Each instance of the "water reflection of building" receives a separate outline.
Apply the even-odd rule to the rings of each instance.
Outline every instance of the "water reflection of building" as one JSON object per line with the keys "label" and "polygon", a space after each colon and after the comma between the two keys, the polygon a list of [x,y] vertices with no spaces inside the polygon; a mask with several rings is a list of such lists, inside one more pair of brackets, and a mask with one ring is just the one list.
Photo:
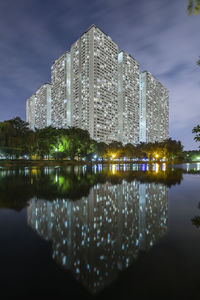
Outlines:
{"label": "water reflection of building", "polygon": [[122,184],[116,185],[109,183],[96,185],[91,189],[88,197],[84,197],[77,201],[63,200],[59,199],[49,202],[35,198],[32,199],[28,208],[28,224],[37,231],[44,239],[52,241],[53,253],[53,258],[63,266],[72,271],[75,276],[91,293],[95,294],[116,278],[118,271],[127,268],[131,263],[135,261],[140,250],[145,251],[155,244],[167,231],[168,197],[168,188],[160,184],[150,183],[140,183],[136,181],[129,182],[123,181]]}

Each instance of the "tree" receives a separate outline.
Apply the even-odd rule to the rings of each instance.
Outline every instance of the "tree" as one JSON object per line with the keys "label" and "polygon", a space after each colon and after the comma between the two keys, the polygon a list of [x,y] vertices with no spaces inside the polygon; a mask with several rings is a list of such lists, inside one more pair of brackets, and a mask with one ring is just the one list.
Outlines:
{"label": "tree", "polygon": [[95,145],[95,152],[100,158],[105,159],[107,156],[108,149],[108,145],[106,143],[102,142],[96,142]]}
{"label": "tree", "polygon": [[108,156],[111,158],[116,159],[114,158],[119,158],[123,156],[123,146],[121,142],[114,141],[112,142],[108,145]]}
{"label": "tree", "polygon": [[136,158],[138,154],[138,152],[137,148],[133,145],[129,143],[125,145],[124,148],[124,156],[130,159],[131,158]]}
{"label": "tree", "polygon": [[163,156],[167,158],[169,160],[174,160],[176,158],[182,158],[182,155],[183,147],[180,141],[173,140],[170,138],[160,143],[162,144],[162,148]]}
{"label": "tree", "polygon": [[194,14],[195,14],[195,15],[199,13],[200,9],[200,0],[188,0],[188,13],[189,15]]}
{"label": "tree", "polygon": [[25,122],[18,117],[16,117],[16,118],[2,122],[0,122],[0,147],[1,153],[10,158],[16,158],[22,155],[26,154],[26,145],[27,139],[26,141],[27,136],[30,132],[29,128],[28,127],[28,123]]}
{"label": "tree", "polygon": [[36,129],[35,134],[35,141],[34,139],[35,144],[34,149],[35,147],[35,154],[38,155],[43,158],[44,156],[48,156],[50,155],[52,150],[57,142],[58,138],[59,130],[56,129],[50,126],[42,129]]}
{"label": "tree", "polygon": [[171,160],[178,159],[182,158],[182,155],[183,147],[180,141],[173,140],[170,138],[161,142],[147,143],[140,143],[137,147],[140,152],[137,157],[148,157],[149,161],[150,160],[154,159],[159,160],[163,158],[167,160]]}
{"label": "tree", "polygon": [[196,134],[195,135],[194,140],[198,142],[199,140],[200,142],[200,125],[197,125],[197,126],[193,128],[192,133]]}
{"label": "tree", "polygon": [[57,130],[58,132],[58,136],[56,144],[55,142],[51,153],[52,156],[56,158],[61,158],[70,157],[71,160],[74,160],[76,156],[78,159],[83,158],[87,158],[90,154],[94,152],[95,148],[95,142],[91,139],[88,131],[79,128],[73,127],[66,129],[61,129]]}

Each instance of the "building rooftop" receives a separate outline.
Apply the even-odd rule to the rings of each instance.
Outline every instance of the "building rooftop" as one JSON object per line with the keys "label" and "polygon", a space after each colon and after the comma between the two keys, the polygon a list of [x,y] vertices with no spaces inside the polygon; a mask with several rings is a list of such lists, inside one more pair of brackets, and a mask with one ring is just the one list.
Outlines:
{"label": "building rooftop", "polygon": [[146,70],[145,70],[140,73],[146,73],[150,75],[152,77],[166,89],[168,90],[155,76],[150,72]]}
{"label": "building rooftop", "polygon": [[88,29],[82,33],[80,37],[73,43],[71,47],[73,46],[75,42],[81,38],[82,36],[88,32],[93,28],[95,28],[99,30],[105,35],[118,47],[117,43],[114,42],[112,38],[97,26],[95,24],[91,24],[93,25],[90,25]]}
{"label": "building rooftop", "polygon": [[136,61],[136,62],[139,66],[139,63],[132,55],[127,53],[125,50],[121,50],[120,52],[119,50],[119,54],[122,52],[126,54]]}
{"label": "building rooftop", "polygon": [[68,53],[70,53],[70,51],[66,50],[68,51],[66,51],[62,54],[56,59],[53,61],[51,68],[52,68],[55,63],[65,55]]}

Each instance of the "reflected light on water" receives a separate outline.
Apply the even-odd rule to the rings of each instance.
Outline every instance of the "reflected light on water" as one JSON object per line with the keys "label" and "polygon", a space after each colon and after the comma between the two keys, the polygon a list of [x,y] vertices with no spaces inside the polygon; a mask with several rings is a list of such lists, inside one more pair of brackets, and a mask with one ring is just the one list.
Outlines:
{"label": "reflected light on water", "polygon": [[[18,199],[25,198],[24,207],[29,203],[27,214],[28,223],[42,238],[51,242],[53,259],[75,275],[76,279],[93,294],[97,293],[115,280],[121,270],[125,269],[136,260],[141,251],[147,251],[154,245],[167,233],[168,219],[168,187],[181,182],[186,171],[186,166],[189,173],[195,172],[200,174],[200,163],[190,164],[185,165],[183,170],[167,167],[166,163],[159,164],[154,162],[153,164],[126,164],[122,163],[105,165],[100,164],[74,167],[70,166],[63,168],[31,168],[0,170],[1,189],[7,195],[9,190]],[[23,194],[18,194],[16,180],[19,185],[24,187]],[[10,208],[12,204],[8,203],[6,207]]]}
{"label": "reflected light on water", "polygon": [[[114,184],[108,181],[94,185],[90,190],[89,195],[74,201],[67,199],[57,199],[50,201],[41,200],[37,197],[33,197],[27,210],[28,218],[28,224],[44,239],[52,242],[53,258],[65,268],[73,273],[78,281],[84,285],[92,294],[96,294],[118,277],[119,271],[127,268],[137,257],[141,251],[147,251],[167,233],[168,225],[168,187],[161,184],[151,183],[141,183],[135,179],[128,183],[124,180],[120,183]],[[116,165],[112,164],[111,174],[117,174]]]}
{"label": "reflected light on water", "polygon": [[142,171],[145,171],[146,169],[146,165],[144,164],[142,164]]}
{"label": "reflected light on water", "polygon": [[55,180],[57,183],[58,181],[58,177],[56,173]]}
{"label": "reflected light on water", "polygon": [[115,174],[116,172],[116,165],[114,163],[112,166],[112,174]]}
{"label": "reflected light on water", "polygon": [[102,172],[102,164],[98,164],[98,171],[101,172]]}
{"label": "reflected light on water", "polygon": [[38,169],[36,168],[32,168],[31,171],[32,176],[33,175],[37,175],[38,171]]}
{"label": "reflected light on water", "polygon": [[26,166],[24,169],[24,173],[26,177],[29,173],[29,170]]}
{"label": "reflected light on water", "polygon": [[94,165],[92,169],[95,174],[97,173],[97,165]]}
{"label": "reflected light on water", "polygon": [[138,171],[138,164],[133,164],[132,169],[134,171]]}
{"label": "reflected light on water", "polygon": [[159,164],[157,162],[155,165],[155,170],[157,174],[159,171]]}
{"label": "reflected light on water", "polygon": [[87,169],[87,168],[85,164],[82,168],[83,174],[85,174]]}
{"label": "reflected light on water", "polygon": [[49,168],[47,167],[44,168],[44,172],[47,176],[49,173]]}

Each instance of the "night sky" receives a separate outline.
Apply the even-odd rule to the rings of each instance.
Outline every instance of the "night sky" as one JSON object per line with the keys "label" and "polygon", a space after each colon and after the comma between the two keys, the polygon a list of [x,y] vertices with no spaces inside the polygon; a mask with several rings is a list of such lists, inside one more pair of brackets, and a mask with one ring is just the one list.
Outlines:
{"label": "night sky", "polygon": [[19,116],[25,120],[25,102],[44,82],[50,82],[50,68],[55,59],[69,49],[71,45],[91,24],[95,24],[112,38],[118,45],[120,49],[132,55],[140,64],[141,70],[148,70],[164,85],[169,89],[170,97],[170,136],[174,139],[181,140],[186,150],[197,149],[198,144],[193,141],[192,129],[195,125],[200,124],[200,68],[195,64],[200,55],[200,37],[199,33],[200,23],[200,15],[192,16],[187,16],[187,0],[176,0],[170,1],[158,0],[71,0],[0,0],[0,121]]}

